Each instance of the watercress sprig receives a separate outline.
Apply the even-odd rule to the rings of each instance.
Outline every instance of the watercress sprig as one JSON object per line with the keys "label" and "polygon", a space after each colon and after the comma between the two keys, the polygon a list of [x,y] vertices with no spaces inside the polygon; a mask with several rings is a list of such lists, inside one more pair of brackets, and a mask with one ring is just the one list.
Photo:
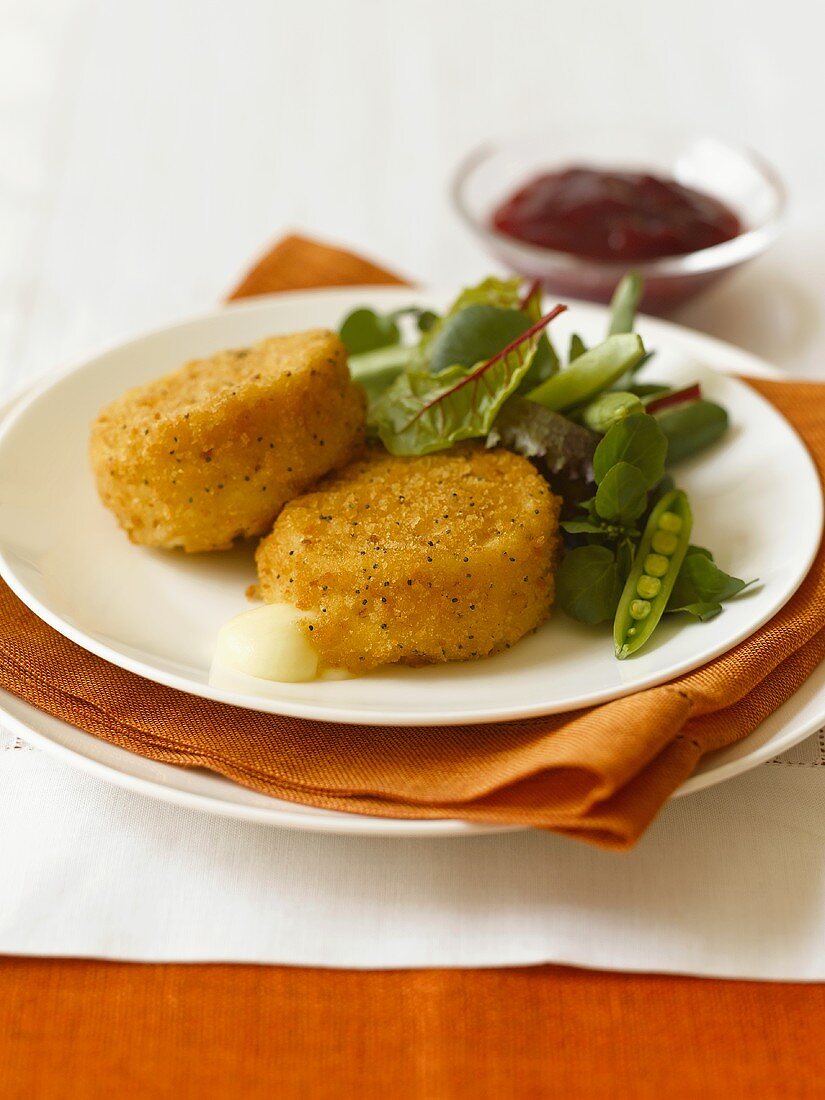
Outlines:
{"label": "watercress sprig", "polygon": [[587,537],[589,545],[570,550],[563,560],[557,579],[559,605],[576,620],[591,623],[605,621],[613,617],[633,558],[640,531],[636,524],[649,507],[649,494],[663,478],[668,441],[653,417],[642,413],[623,419],[610,428],[596,448],[593,463],[596,494],[579,508],[583,514],[560,524],[568,535]]}
{"label": "watercress sprig", "polygon": [[723,602],[737,595],[756,582],[747,582],[726,573],[716,565],[710,552],[702,547],[690,546],[681,568],[666,608],[667,613],[686,612],[704,623],[721,612]]}

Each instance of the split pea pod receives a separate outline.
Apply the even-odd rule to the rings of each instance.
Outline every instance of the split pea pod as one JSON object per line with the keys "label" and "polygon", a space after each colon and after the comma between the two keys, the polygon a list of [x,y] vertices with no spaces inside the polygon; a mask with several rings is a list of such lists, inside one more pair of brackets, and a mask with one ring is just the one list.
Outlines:
{"label": "split pea pod", "polygon": [[615,289],[610,304],[610,321],[608,335],[630,332],[634,329],[636,313],[644,291],[644,280],[638,271],[629,271],[622,278]]}
{"label": "split pea pod", "polygon": [[614,644],[617,658],[623,659],[638,651],[649,640],[664,612],[689,545],[692,522],[691,512],[686,494],[679,490],[672,490],[661,499],[651,513],[635,555],[634,562],[621,596],[614,620]]}
{"label": "split pea pod", "polygon": [[584,404],[603,391],[607,389],[641,360],[645,353],[641,339],[635,333],[624,333],[610,336],[600,344],[584,352],[567,367],[546,380],[526,395],[528,399],[535,401],[554,411],[559,412]]}

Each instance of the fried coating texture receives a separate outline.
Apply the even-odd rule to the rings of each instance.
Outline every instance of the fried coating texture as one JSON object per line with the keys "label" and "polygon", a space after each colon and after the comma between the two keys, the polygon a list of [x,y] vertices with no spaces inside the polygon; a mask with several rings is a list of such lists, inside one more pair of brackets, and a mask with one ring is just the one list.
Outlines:
{"label": "fried coating texture", "polygon": [[92,426],[90,454],[100,496],[135,544],[192,552],[225,549],[238,537],[260,535],[269,530],[281,507],[323,475],[351,460],[363,446],[365,415],[363,392],[349,378],[345,349],[335,334],[322,329],[268,339],[248,348],[221,352],[207,359],[192,361],[173,373],[129,391],[106,407]]}
{"label": "fried coating texture", "polygon": [[360,671],[395,662],[414,665],[481,658],[511,645],[546,620],[554,598],[554,571],[560,548],[558,525],[560,502],[527,459],[505,450],[488,450],[480,445],[467,445],[424,457],[396,457],[378,449],[325,479],[315,490],[289,503],[280,514],[270,535],[261,542],[257,553],[260,593],[266,602],[284,601],[316,614],[312,624],[304,623],[325,666]]}

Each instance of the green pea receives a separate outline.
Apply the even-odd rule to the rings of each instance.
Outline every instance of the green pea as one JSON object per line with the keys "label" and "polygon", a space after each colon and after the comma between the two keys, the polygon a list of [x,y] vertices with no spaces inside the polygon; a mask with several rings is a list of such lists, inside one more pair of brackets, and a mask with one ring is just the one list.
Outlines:
{"label": "green pea", "polygon": [[672,555],[678,544],[677,536],[671,532],[659,529],[653,535],[651,544],[653,549],[656,553],[668,556]]}
{"label": "green pea", "polygon": [[660,554],[656,553],[651,553],[646,555],[644,562],[644,572],[656,578],[661,578],[665,576],[669,570],[670,564],[667,558]]}
{"label": "green pea", "polygon": [[666,512],[659,518],[659,526],[660,530],[671,532],[678,535],[683,525],[681,517],[672,512]]}
{"label": "green pea", "polygon": [[[692,517],[687,497],[682,491],[672,490],[662,497],[649,516],[619,602],[614,621],[614,638],[616,657],[624,659],[642,648],[655,630],[665,610],[689,545]],[[670,531],[674,518],[679,520],[679,531]],[[667,547],[669,557],[658,551]],[[666,516],[670,517],[663,525],[662,519]]]}
{"label": "green pea", "polygon": [[639,596],[647,600],[654,599],[658,594],[661,589],[661,580],[643,573],[636,584],[636,591]]}

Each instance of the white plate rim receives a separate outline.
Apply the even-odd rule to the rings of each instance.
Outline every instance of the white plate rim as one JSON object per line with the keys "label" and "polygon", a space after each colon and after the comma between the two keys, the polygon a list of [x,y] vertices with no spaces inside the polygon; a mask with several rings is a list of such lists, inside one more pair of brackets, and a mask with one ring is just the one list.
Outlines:
{"label": "white plate rim", "polygon": [[[459,819],[404,819],[316,809],[302,805],[299,814],[291,808],[246,806],[211,795],[181,790],[158,781],[124,772],[81,751],[81,747],[70,747],[55,740],[36,726],[38,718],[47,716],[28,703],[0,690],[0,716],[8,729],[27,743],[35,745],[50,756],[117,787],[187,809],[262,825],[338,835],[423,838],[468,836],[525,831],[527,826],[474,823]],[[670,797],[677,798],[703,790],[744,774],[811,736],[825,724],[825,669],[820,667],[799,690],[806,693],[814,677],[824,681],[815,693],[823,698],[815,713],[797,724],[793,721],[784,728],[783,732],[744,756],[691,776]],[[64,721],[52,718],[66,728],[74,738],[95,740],[94,736]],[[29,714],[25,720],[10,710],[8,706],[24,708]],[[790,699],[770,717],[776,719],[791,703]],[[273,803],[283,802],[273,797]]]}
{"label": "white plate rim", "polygon": [[[104,660],[151,681],[191,695],[234,706],[293,717],[355,725],[447,726],[524,720],[593,706],[661,685],[708,663],[742,642],[773,617],[797,590],[814,560],[822,535],[825,512],[821,493],[817,495],[815,525],[820,537],[812,544],[804,567],[794,585],[788,587],[780,604],[765,610],[733,635],[704,651],[698,663],[685,659],[678,665],[629,684],[624,690],[596,690],[548,710],[545,704],[517,707],[511,703],[498,707],[486,706],[483,712],[468,711],[447,715],[437,711],[416,713],[364,710],[352,705],[345,710],[301,700],[256,698],[229,689],[208,684],[193,684],[188,678],[118,651],[66,621],[34,595],[18,579],[0,547],[0,575],[14,592],[38,617],[71,641]],[[293,297],[335,301],[379,294],[402,298],[416,292],[431,297],[439,292],[429,288],[367,286],[293,291],[266,295],[214,308],[118,342],[45,377],[15,400],[8,415],[0,419],[0,442],[34,403],[57,383],[109,353],[131,347],[146,338],[202,322],[226,312],[250,312],[263,309],[269,304]],[[701,344],[705,355],[716,347],[723,358],[741,358],[743,371],[769,376],[772,370],[758,358],[713,338],[689,331],[676,324],[645,316],[640,321],[674,333],[678,341]],[[792,424],[781,418],[795,437],[815,481],[820,482],[810,454]],[[604,308],[570,299],[569,305],[577,310],[600,311]],[[781,417],[760,394],[751,391],[753,398]]]}
{"label": "white plate rim", "polygon": [[[7,698],[31,711],[35,717],[41,713],[32,705],[0,689],[0,720],[16,737],[79,770],[123,789],[199,812],[268,826],[344,835],[435,837],[490,834],[525,830],[525,826],[475,823],[459,819],[407,819],[329,810],[302,805],[300,815],[290,808],[246,806],[206,794],[182,790],[147,778],[130,774],[96,759],[77,749],[67,747],[36,728],[32,720],[25,720],[10,710]],[[95,737],[61,719],[54,719],[83,737]],[[284,802],[272,795],[273,804]]]}

